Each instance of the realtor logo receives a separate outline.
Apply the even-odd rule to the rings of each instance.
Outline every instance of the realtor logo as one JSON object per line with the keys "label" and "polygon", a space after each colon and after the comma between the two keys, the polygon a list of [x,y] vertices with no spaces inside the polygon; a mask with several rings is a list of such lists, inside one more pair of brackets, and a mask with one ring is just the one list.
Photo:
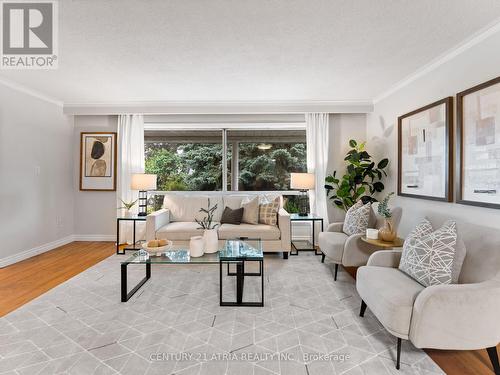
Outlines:
{"label": "realtor logo", "polygon": [[10,0],[0,0],[2,25],[1,30],[1,69],[57,69],[57,2],[53,0],[40,1]]}

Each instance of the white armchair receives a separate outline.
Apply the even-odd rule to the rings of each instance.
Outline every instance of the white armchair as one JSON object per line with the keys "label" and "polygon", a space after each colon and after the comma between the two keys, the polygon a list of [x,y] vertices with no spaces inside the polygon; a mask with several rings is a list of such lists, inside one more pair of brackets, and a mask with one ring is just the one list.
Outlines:
{"label": "white armchair", "polygon": [[500,236],[497,230],[467,224],[459,231],[467,249],[467,253],[459,279],[459,284],[439,285],[424,287],[398,269],[402,250],[379,251],[371,255],[366,266],[358,268],[356,286],[362,300],[360,316],[363,316],[367,306],[389,332],[397,337],[397,355],[396,368],[399,368],[401,352],[401,339],[409,339],[417,348],[428,348],[448,350],[475,350],[487,348],[496,375],[500,373],[500,369],[496,347],[500,340],[500,325],[498,321],[500,314],[500,257],[498,250],[500,243]]}
{"label": "white armchair", "polygon": [[[356,234],[349,236],[343,232],[343,222],[337,222],[329,225],[326,231],[319,234],[318,241],[319,246],[322,252],[322,263],[327,258],[335,264],[335,271],[334,280],[337,279],[338,268],[341,263],[345,267],[357,267],[365,265],[371,254],[380,249],[361,240],[365,233]],[[399,206],[393,209],[393,221],[395,229],[397,230],[402,214],[402,210]],[[380,229],[383,225],[383,220],[380,218],[377,219],[375,212],[372,212],[372,219],[369,227]]]}

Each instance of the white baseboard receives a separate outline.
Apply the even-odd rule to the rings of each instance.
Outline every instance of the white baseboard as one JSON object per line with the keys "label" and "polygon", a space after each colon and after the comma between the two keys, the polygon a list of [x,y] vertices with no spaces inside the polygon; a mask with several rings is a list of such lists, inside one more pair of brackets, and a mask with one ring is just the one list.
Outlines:
{"label": "white baseboard", "polygon": [[116,235],[106,235],[102,234],[90,235],[82,235],[76,234],[74,235],[73,236],[73,241],[93,241],[112,242],[116,242]]}
{"label": "white baseboard", "polygon": [[74,241],[74,235],[70,235],[63,238],[52,242],[41,245],[14,255],[9,256],[0,260],[0,269],[7,266],[29,258],[43,253],[58,247],[65,245]]}

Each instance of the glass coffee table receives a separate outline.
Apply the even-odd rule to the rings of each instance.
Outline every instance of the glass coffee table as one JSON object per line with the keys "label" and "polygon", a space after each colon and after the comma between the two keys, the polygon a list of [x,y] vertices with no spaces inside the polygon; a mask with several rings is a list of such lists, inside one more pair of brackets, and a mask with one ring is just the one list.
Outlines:
{"label": "glass coffee table", "polygon": [[[219,282],[220,306],[251,306],[264,307],[264,260],[262,248],[262,243],[260,239],[252,239],[242,238],[235,239],[227,240],[223,248],[216,253],[210,254],[204,254],[203,256],[192,258],[189,254],[189,250],[183,249],[167,251],[158,256],[151,256],[147,253],[143,251],[138,251],[125,261],[121,263],[121,302],[127,302],[151,277],[151,264],[165,265],[214,264],[219,264]],[[243,301],[243,293],[245,277],[251,276],[261,278],[261,300],[254,302],[247,302]],[[236,301],[232,302],[223,301],[223,264],[227,264],[227,276],[234,276],[236,279]],[[129,265],[145,265],[145,277],[129,291],[127,280],[127,269]],[[258,262],[259,266],[259,272],[245,272],[245,264],[248,262]],[[235,271],[230,273],[230,264],[235,264]]]}

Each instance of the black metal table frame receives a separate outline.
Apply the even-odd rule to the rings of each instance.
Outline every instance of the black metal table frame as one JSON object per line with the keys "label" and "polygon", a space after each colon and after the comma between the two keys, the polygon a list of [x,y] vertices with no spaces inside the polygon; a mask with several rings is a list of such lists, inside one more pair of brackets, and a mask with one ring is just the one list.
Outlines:
{"label": "black metal table frame", "polygon": [[[291,245],[290,256],[297,256],[300,251],[314,251],[316,255],[322,255],[322,252],[315,247],[315,222],[320,220],[321,224],[321,233],[324,229],[324,223],[323,218],[318,217],[312,218],[308,217],[304,217],[298,219],[290,220]],[[312,248],[298,248],[294,243],[293,239],[292,222],[302,222],[304,221],[308,221],[312,222]],[[295,249],[295,252],[292,250]]]}
{"label": "black metal table frame", "polygon": [[[127,249],[129,251],[137,251],[141,249],[137,247],[136,246],[136,221],[140,221],[144,222],[146,220],[146,216],[142,216],[144,217],[128,217],[130,218],[123,217],[117,218],[117,231],[116,250],[116,254],[122,255],[126,253]],[[128,247],[122,248],[123,252],[120,252],[120,221],[133,221],[133,247]]]}
{"label": "black metal table frame", "polygon": [[[219,260],[219,270],[220,278],[219,282],[220,294],[220,306],[234,306],[257,307],[264,307],[264,269],[263,259]],[[127,302],[151,277],[151,263],[140,263],[137,265],[144,264],[145,266],[145,277],[128,292],[127,267],[130,264],[137,264],[130,262],[123,262],[121,265],[121,302]],[[261,301],[257,302],[243,302],[244,276],[261,276]],[[236,302],[225,302],[222,297],[223,285],[223,263],[227,263],[227,275],[236,277],[237,288],[236,289]],[[259,262],[259,272],[245,272],[245,262]],[[229,264],[236,264],[236,272],[229,272]],[[181,263],[162,263],[168,265],[183,264]]]}

